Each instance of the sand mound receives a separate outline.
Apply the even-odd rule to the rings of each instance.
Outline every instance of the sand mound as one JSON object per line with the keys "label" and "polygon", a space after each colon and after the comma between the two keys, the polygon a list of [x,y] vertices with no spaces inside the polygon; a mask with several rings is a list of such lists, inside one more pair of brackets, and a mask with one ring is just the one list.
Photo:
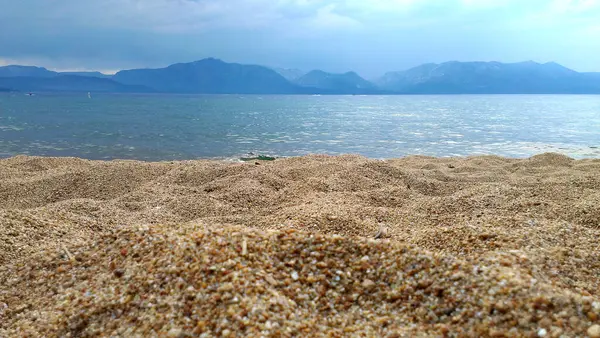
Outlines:
{"label": "sand mound", "polygon": [[[0,291],[0,336],[14,336],[10,330],[32,329],[33,335],[91,335],[95,333],[134,335],[134,329],[179,335],[200,333],[255,335],[260,331],[300,336],[325,334],[384,336],[391,333],[428,336],[450,332],[478,336],[508,334],[584,335],[594,322],[599,324],[600,298],[600,160],[574,160],[557,154],[544,154],[521,160],[489,156],[451,159],[416,156],[382,162],[355,156],[311,156],[256,163],[201,161],[149,163],[129,161],[87,161],[82,159],[21,157],[0,160],[0,284],[8,286]],[[381,239],[373,242],[361,238],[371,238],[383,229]],[[245,237],[248,255],[240,252]],[[136,316],[153,320],[134,321]],[[136,231],[141,226],[150,230]]]}
{"label": "sand mound", "polygon": [[317,336],[321,335],[424,336],[447,334],[478,336],[525,335],[546,332],[552,335],[566,334],[570,336],[586,331],[600,312],[600,305],[591,298],[560,292],[534,279],[530,271],[512,267],[509,259],[501,256],[463,261],[447,256],[433,255],[414,248],[380,241],[301,233],[293,230],[262,232],[239,228],[201,229],[186,228],[177,230],[155,227],[138,231],[129,229],[106,235],[93,244],[71,247],[59,255],[50,256],[27,265],[7,266],[17,277],[1,281],[18,292],[11,295],[22,305],[9,311],[10,325],[31,336],[173,336],[180,337],[210,333],[222,336],[238,335],[245,336]]}

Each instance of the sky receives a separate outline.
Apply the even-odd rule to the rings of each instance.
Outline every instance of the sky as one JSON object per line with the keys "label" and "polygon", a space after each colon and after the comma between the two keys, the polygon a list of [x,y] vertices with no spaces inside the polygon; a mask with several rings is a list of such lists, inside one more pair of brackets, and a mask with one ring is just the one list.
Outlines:
{"label": "sky", "polygon": [[541,62],[555,61],[578,71],[600,71],[600,0],[0,0],[0,65],[13,64],[36,65],[55,70],[96,70],[111,72],[121,69],[156,67],[214,57],[227,61],[305,70],[320,69],[332,72],[356,71],[367,78],[375,78],[388,71],[404,70],[423,63],[455,60],[516,62],[530,60]]}

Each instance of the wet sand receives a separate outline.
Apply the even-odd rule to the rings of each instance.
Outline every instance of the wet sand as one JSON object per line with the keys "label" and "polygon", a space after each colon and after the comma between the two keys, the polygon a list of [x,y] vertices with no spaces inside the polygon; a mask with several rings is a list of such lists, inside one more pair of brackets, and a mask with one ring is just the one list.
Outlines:
{"label": "wet sand", "polygon": [[492,156],[461,158],[434,158],[417,156],[381,161],[355,156],[312,156],[246,163],[195,161],[145,163],[132,161],[90,161],[74,158],[17,157],[0,160],[0,286],[0,336],[141,336],[377,336],[592,336],[600,336],[600,160],[574,160],[558,154],[543,154],[527,159],[509,159]]}

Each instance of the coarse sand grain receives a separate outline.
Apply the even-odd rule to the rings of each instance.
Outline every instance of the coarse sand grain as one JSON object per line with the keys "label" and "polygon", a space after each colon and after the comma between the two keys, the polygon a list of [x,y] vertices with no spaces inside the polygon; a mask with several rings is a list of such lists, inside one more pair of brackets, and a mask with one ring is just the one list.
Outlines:
{"label": "coarse sand grain", "polygon": [[311,156],[245,163],[205,160],[172,162],[92,161],[74,158],[16,157],[0,160],[0,337],[70,337],[107,336],[137,337],[238,336],[335,336],[412,337],[416,336],[499,337],[593,337],[600,334],[600,160],[574,160],[559,154],[542,154],[524,160],[496,157],[438,158],[416,156],[382,161],[356,156]]}

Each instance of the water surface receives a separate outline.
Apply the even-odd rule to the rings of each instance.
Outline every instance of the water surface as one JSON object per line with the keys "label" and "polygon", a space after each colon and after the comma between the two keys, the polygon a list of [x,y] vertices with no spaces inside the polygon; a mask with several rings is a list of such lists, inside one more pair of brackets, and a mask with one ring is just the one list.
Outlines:
{"label": "water surface", "polygon": [[391,158],[414,154],[437,156],[454,156],[492,154],[513,157],[524,157],[543,152],[560,152],[576,158],[600,157],[600,96],[536,95],[381,96],[333,96],[169,95],[93,94],[91,99],[85,94],[39,94],[32,96],[4,92],[0,97],[0,158],[21,154],[53,156],[74,156],[95,159],[115,159],[168,160],[206,158],[235,158],[251,153],[281,156],[294,156],[312,153],[338,154],[353,153],[375,158]]}

